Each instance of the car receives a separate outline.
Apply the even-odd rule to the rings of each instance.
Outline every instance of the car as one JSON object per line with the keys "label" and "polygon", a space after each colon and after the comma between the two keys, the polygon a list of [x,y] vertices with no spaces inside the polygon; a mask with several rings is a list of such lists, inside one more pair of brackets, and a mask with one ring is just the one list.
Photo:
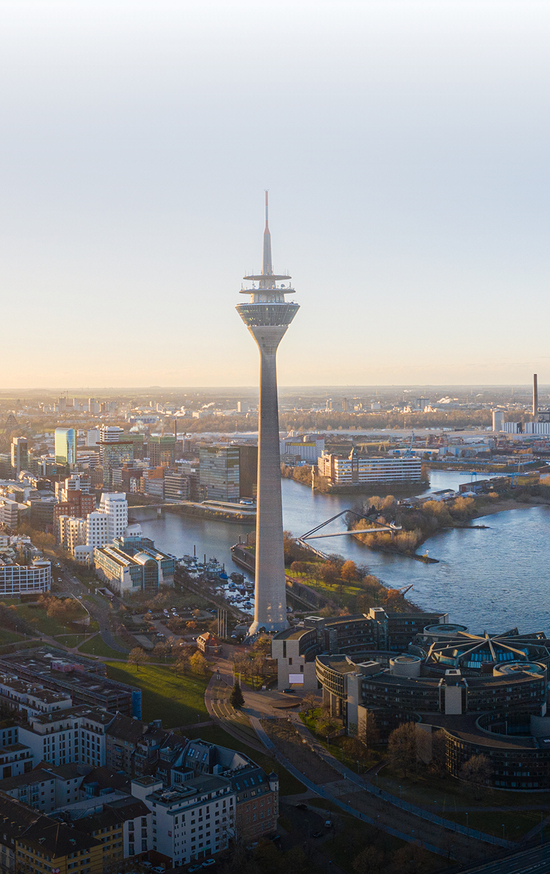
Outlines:
{"label": "car", "polygon": [[301,810],[306,810],[308,809],[307,804],[303,803],[299,803],[296,805],[296,809]]}
{"label": "car", "polygon": [[329,819],[327,819],[324,825],[325,829],[331,829],[333,826],[333,824],[331,820]]}
{"label": "car", "polygon": [[215,865],[215,861],[213,858],[209,858],[202,862],[202,868],[206,868]]}
{"label": "car", "polygon": [[295,694],[295,690],[289,687],[288,687],[282,690],[284,694]]}
{"label": "car", "polygon": [[154,868],[153,867],[152,863],[146,860],[145,860],[141,862],[142,867],[143,867],[149,870],[150,869]]}
{"label": "car", "polygon": [[311,836],[316,839],[320,838],[324,836],[324,833],[321,831],[315,831],[317,832],[313,832]]}
{"label": "car", "polygon": [[194,872],[200,871],[202,868],[202,864],[196,864],[191,866],[188,870],[188,874],[194,874]]}
{"label": "car", "polygon": [[160,866],[153,867],[152,870],[156,874],[165,874],[165,868],[166,867],[158,865]]}

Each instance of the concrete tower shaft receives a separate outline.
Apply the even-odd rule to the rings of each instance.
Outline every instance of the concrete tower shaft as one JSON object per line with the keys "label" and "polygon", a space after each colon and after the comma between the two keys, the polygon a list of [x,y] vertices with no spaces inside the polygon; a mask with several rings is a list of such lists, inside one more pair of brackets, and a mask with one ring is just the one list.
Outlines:
{"label": "concrete tower shaft", "polygon": [[276,632],[287,628],[286,594],[283,539],[276,360],[278,346],[300,305],[285,300],[285,295],[293,292],[292,287],[282,284],[282,280],[290,280],[290,276],[273,274],[271,255],[271,238],[268,222],[268,202],[266,193],[266,224],[264,232],[262,273],[243,278],[253,284],[252,288],[242,289],[241,293],[250,295],[250,301],[235,307],[257,343],[260,353],[259,435],[255,575],[255,615],[250,630],[251,634],[263,629],[269,632]]}

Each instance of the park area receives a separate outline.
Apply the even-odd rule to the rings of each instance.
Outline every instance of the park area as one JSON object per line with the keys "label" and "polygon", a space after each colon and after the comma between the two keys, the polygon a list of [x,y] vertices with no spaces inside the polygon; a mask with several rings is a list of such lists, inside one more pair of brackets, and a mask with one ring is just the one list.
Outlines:
{"label": "park area", "polygon": [[133,665],[109,662],[107,668],[109,677],[118,681],[141,688],[142,692],[143,720],[149,722],[162,717],[164,729],[192,725],[209,719],[204,700],[204,696],[209,677],[195,675],[190,673],[186,676],[177,676],[170,667],[154,665]]}

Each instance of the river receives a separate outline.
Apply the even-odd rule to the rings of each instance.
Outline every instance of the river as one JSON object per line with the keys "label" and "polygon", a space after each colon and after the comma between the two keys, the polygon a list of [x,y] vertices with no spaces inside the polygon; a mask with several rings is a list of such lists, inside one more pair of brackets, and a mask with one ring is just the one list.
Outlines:
{"label": "river", "polygon": [[[323,551],[336,553],[366,566],[388,586],[400,587],[413,583],[413,589],[407,596],[424,609],[448,612],[452,621],[467,625],[472,631],[501,632],[515,626],[522,632],[542,630],[550,636],[550,599],[547,594],[550,583],[550,507],[533,507],[494,514],[482,521],[490,527],[483,530],[454,529],[435,536],[424,545],[438,564],[426,564],[399,556],[371,551],[349,535],[315,541]],[[144,534],[154,539],[160,549],[179,556],[196,551],[198,556],[216,556],[230,573],[233,566],[229,547],[251,530],[249,526],[195,519],[168,512],[157,518],[156,511],[132,508],[132,516],[141,522]],[[323,495],[286,478],[282,481],[284,528],[298,536],[353,504],[355,499],[349,496]],[[431,472],[430,491],[457,487],[459,483],[471,481],[470,475],[438,470]],[[345,530],[345,523],[338,519],[327,530]]]}

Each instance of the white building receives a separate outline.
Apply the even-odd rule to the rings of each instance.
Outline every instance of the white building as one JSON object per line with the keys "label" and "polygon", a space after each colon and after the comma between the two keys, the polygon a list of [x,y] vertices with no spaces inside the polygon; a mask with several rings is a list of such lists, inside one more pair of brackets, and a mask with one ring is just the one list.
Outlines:
{"label": "white building", "polygon": [[66,550],[74,557],[76,547],[86,545],[87,527],[87,523],[85,519],[66,515],[61,515],[58,520],[59,532],[59,542],[62,548]]}
{"label": "white building", "polygon": [[111,543],[117,538],[122,536],[128,524],[128,505],[125,493],[103,493],[101,498],[99,512],[106,514],[108,518],[107,527],[108,538],[106,542]]}
{"label": "white building", "polygon": [[316,464],[319,457],[325,450],[325,439],[323,435],[312,438],[305,437],[301,440],[294,438],[286,438],[280,442],[280,456],[291,456],[310,463],[311,464]]}
{"label": "white building", "polygon": [[86,436],[86,446],[87,448],[98,446],[101,438],[100,429],[97,428],[87,429]]}
{"label": "white building", "polygon": [[106,762],[106,744],[105,735],[107,727],[116,716],[98,708],[91,708],[85,705],[81,705],[53,713],[31,716],[27,725],[19,727],[19,742],[30,748],[37,762],[44,761],[56,766],[73,763],[94,767],[104,766]]}
{"label": "white building", "polygon": [[16,597],[23,593],[27,594],[32,593],[40,594],[49,591],[51,587],[51,565],[49,561],[35,559],[31,565],[22,565],[0,558],[0,597]]}
{"label": "white building", "polygon": [[48,689],[40,685],[34,685],[30,682],[12,675],[1,673],[0,678],[0,700],[4,706],[26,718],[43,714],[52,714],[57,711],[69,709],[72,705],[72,699],[68,694]]}
{"label": "white building", "polygon": [[192,772],[182,774],[183,782],[168,789],[163,789],[162,781],[149,777],[132,780],[132,794],[144,802],[152,812],[152,840],[151,849],[164,856],[169,867],[185,865],[194,860],[210,856],[226,849],[230,837],[235,835],[236,796],[228,780],[222,777],[208,775],[194,776]]}
{"label": "white building", "polygon": [[505,415],[503,411],[497,410],[493,410],[492,415],[492,428],[493,432],[500,432],[504,430],[504,425]]}
{"label": "white building", "polygon": [[333,485],[356,485],[360,484],[392,482],[398,483],[409,482],[419,482],[421,478],[421,460],[415,457],[386,458],[364,457],[358,455],[353,449],[347,458],[323,451],[318,460],[318,473],[329,480]]}
{"label": "white building", "polygon": [[101,510],[89,513],[86,522],[86,540],[85,542],[88,547],[94,548],[103,546],[109,542],[109,518],[107,514]]}

